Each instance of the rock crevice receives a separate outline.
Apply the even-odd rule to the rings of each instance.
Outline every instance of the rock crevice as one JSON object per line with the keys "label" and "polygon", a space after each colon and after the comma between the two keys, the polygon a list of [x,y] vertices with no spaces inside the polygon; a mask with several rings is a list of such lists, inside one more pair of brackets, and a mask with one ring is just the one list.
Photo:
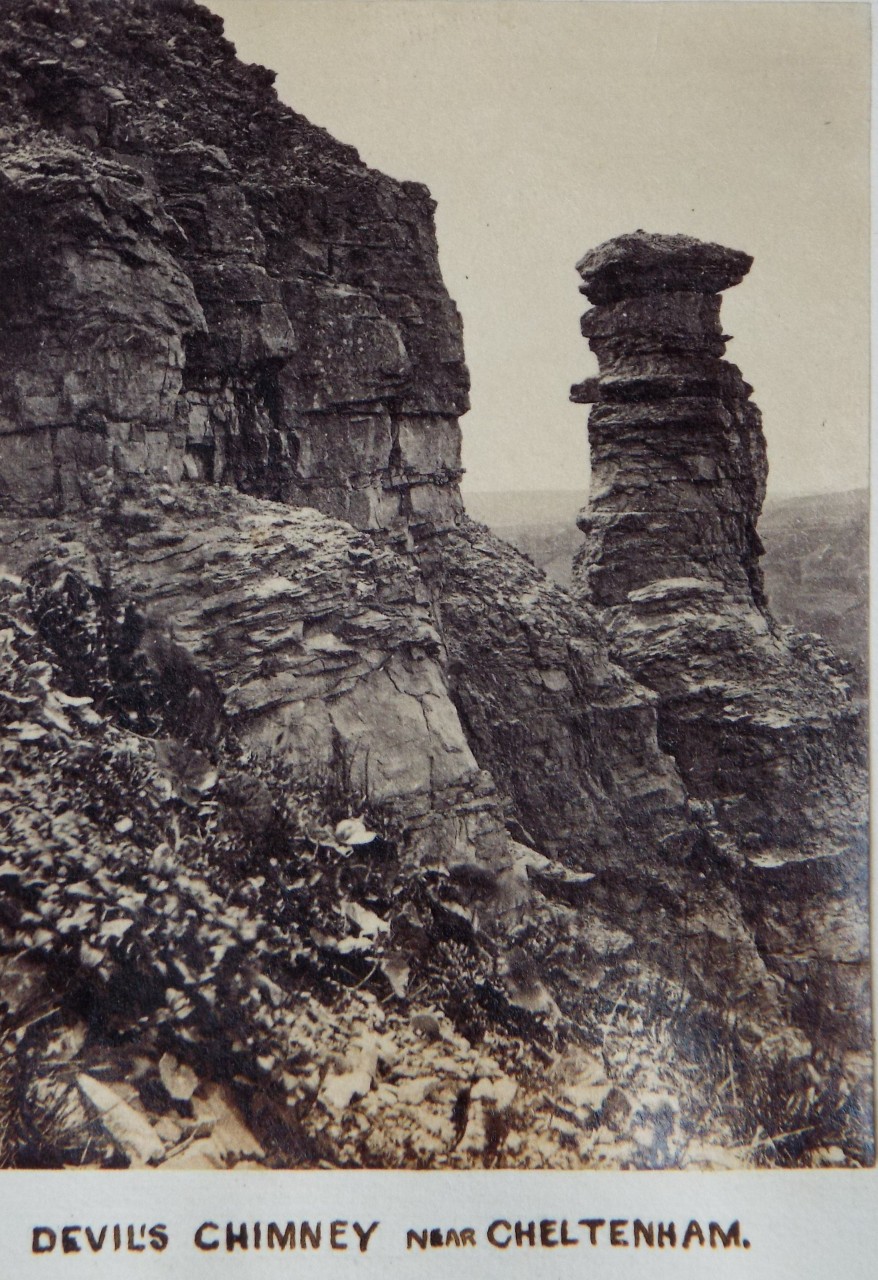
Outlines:
{"label": "rock crevice", "polygon": [[[767,472],[759,417],[739,372],[724,361],[718,293],[747,274],[748,256],[676,237],[623,236],[580,264],[593,309],[583,323],[601,369],[574,397],[595,402],[590,424],[595,482],[575,594],[552,587],[531,563],[462,513],[459,417],[469,404],[460,317],[441,280],[428,190],[384,176],[277,100],[270,71],[238,64],[216,18],[191,0],[7,0],[0,18],[0,213],[7,247],[0,354],[0,643],[9,681],[0,705],[0,836],[11,844],[0,938],[10,1011],[0,1063],[0,1101],[12,1072],[40,1131],[9,1159],[77,1163],[87,1117],[59,1136],[36,1062],[64,1062],[50,1088],[69,1100],[68,1077],[112,1079],[141,1110],[168,1103],[159,1084],[202,1072],[199,1106],[232,1079],[263,1158],[290,1163],[628,1165],[684,1160],[693,1131],[742,1144],[757,1122],[715,1102],[735,1054],[755,1077],[777,1036],[785,1070],[828,1052],[840,1080],[865,1041],[861,739],[843,671],[815,640],[782,633],[766,610],[755,530]],[[833,1122],[859,1160],[867,1145],[860,1113]],[[52,1028],[25,1026],[28,991],[52,1007]],[[128,1085],[119,1042],[147,1073]],[[101,1162],[131,1158],[103,1137]]]}

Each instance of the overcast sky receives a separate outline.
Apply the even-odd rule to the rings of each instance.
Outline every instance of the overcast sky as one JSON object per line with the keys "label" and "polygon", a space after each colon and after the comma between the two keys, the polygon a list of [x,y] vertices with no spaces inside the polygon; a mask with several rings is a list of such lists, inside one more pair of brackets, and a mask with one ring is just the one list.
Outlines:
{"label": "overcast sky", "polygon": [[466,489],[586,489],[588,472],[585,408],[568,404],[569,385],[593,370],[593,358],[578,330],[584,306],[573,265],[586,249],[633,228],[687,233],[749,251],[756,263],[744,283],[724,295],[724,328],[736,337],[727,353],[740,367],[763,411],[774,494],[857,487],[867,482],[869,335],[869,8],[863,3],[595,3],[590,0],[209,0],[242,58],[275,68],[280,98],[358,150],[365,162],[392,175],[426,182],[438,202],[437,225],[443,276],[463,315],[474,406],[463,422]]}

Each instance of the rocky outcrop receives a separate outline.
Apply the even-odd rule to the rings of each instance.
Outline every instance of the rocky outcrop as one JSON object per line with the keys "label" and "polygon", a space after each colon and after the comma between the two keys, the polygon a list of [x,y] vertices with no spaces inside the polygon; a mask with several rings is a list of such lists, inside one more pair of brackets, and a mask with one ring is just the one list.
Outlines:
{"label": "rocky outcrop", "polygon": [[[82,580],[136,610],[147,633],[170,636],[214,679],[235,729],[298,768],[345,767],[352,788],[405,816],[407,837],[429,825],[435,849],[420,832],[417,857],[452,865],[459,855],[509,865],[517,856],[502,816],[506,806],[549,854],[591,869],[600,862],[623,864],[629,847],[660,862],[691,847],[693,835],[677,770],[657,746],[651,697],[608,662],[605,639],[587,610],[576,609],[506,548],[461,523],[459,415],[468,405],[459,320],[439,274],[429,194],[366,169],[355,154],[278,103],[264,69],[240,66],[213,16],[197,6],[126,0],[108,31],[99,0],[71,0],[34,24],[24,0],[3,16],[0,81],[10,125],[0,143],[0,205],[11,248],[0,372],[1,507],[12,520],[49,519],[93,558]],[[250,543],[255,511],[236,491],[256,501],[311,508],[388,539],[384,550],[362,546],[354,573],[330,524],[267,514],[258,553]],[[373,604],[372,559],[398,599],[393,621]],[[598,744],[606,733],[626,746],[606,761]],[[326,542],[312,572],[321,589],[311,598],[310,549]],[[492,671],[504,671],[505,695],[491,699]]]}
{"label": "rocky outcrop", "polygon": [[655,698],[607,657],[606,640],[591,610],[552,585],[524,557],[471,521],[419,542],[419,562],[431,592],[448,657],[447,676],[450,691],[473,751],[511,802],[511,829],[519,839],[553,859],[554,865],[529,864],[529,882],[553,905],[550,911],[531,904],[528,926],[510,935],[509,942],[526,946],[535,957],[552,955],[553,990],[569,1017],[582,1016],[583,975],[603,966],[607,974],[626,957],[656,968],[707,1000],[742,1004],[741,1025],[758,1039],[758,1028],[781,1021],[780,984],[769,974],[742,913],[739,897],[717,866],[716,825],[700,803],[692,804],[672,758],[658,745]]}
{"label": "rocky outcrop", "polygon": [[[676,760],[690,797],[706,804],[716,841],[743,877],[740,891],[772,965],[810,989],[808,1020],[821,1022],[832,1008],[862,1042],[869,1004],[861,999],[867,949],[865,875],[865,748],[861,714],[845,670],[817,638],[781,630],[767,609],[758,559],[762,549],[756,529],[768,469],[761,420],[739,371],[721,358],[727,339],[719,323],[720,291],[740,281],[751,265],[746,255],[684,237],[635,232],[594,249],[579,263],[583,291],[595,305],[583,318],[583,331],[599,361],[600,375],[572,388],[573,400],[593,403],[589,423],[593,477],[589,508],[579,522],[587,537],[575,568],[580,595],[598,606],[616,658],[658,696],[659,742]],[[784,901],[797,903],[809,926],[787,929],[783,942],[775,927]],[[835,995],[816,1016],[813,992],[830,969],[835,976]],[[846,926],[839,930],[830,920],[842,899],[848,902]],[[846,997],[837,990],[841,974],[856,975]]]}
{"label": "rocky outcrop", "polygon": [[218,18],[198,6],[127,1],[109,29],[102,0],[64,0],[46,17],[22,0],[6,7],[0,26],[0,96],[8,126],[0,142],[0,208],[7,237],[0,430],[5,435],[0,510],[46,514],[89,504],[89,474],[101,467],[176,483],[205,480],[341,517],[362,528],[449,521],[461,509],[456,483],[461,473],[458,417],[469,405],[459,317],[439,277],[429,192],[368,170],[353,152],[278,103],[266,69],[238,64]]}
{"label": "rocky outcrop", "polygon": [[6,565],[24,570],[32,584],[35,618],[78,682],[78,693],[96,693],[97,667],[90,671],[89,638],[99,624],[110,628],[104,648],[115,655],[115,682],[130,683],[130,697],[123,711],[132,726],[154,734],[160,726],[152,704],[175,699],[164,715],[174,733],[200,748],[211,745],[223,721],[248,748],[305,778],[334,777],[340,790],[393,811],[406,834],[411,859],[443,866],[478,855],[488,867],[500,862],[510,846],[494,785],[473,757],[448,694],[441,661],[441,641],[434,627],[422,581],[412,565],[345,524],[311,510],[298,510],[203,486],[181,490],[157,483],[99,507],[75,523],[76,538],[57,543],[57,522],[3,523]]}
{"label": "rocky outcrop", "polygon": [[680,236],[653,237],[641,232],[612,241],[589,254],[579,263],[583,292],[597,305],[583,316],[582,329],[599,361],[600,376],[573,387],[571,398],[580,403],[596,402],[589,418],[592,478],[589,508],[580,523],[588,539],[579,564],[579,578],[596,604],[607,607],[626,602],[630,593],[658,582],[693,579],[667,589],[694,598],[714,583],[738,602],[764,603],[755,523],[764,498],[767,464],[760,415],[737,368],[722,359],[727,339],[721,329],[719,291],[741,280],[752,262],[747,256]]}
{"label": "rocky outcrop", "polygon": [[[848,712],[841,674],[807,642],[780,636],[762,605],[755,526],[765,474],[760,430],[740,379],[723,361],[714,291],[745,272],[743,255],[644,240],[591,263],[603,367],[593,428],[598,489],[580,597],[552,588],[527,560],[462,515],[458,417],[468,405],[459,316],[440,279],[428,191],[384,177],[275,99],[269,71],[239,65],[214,16],[189,0],[10,0],[0,19],[0,212],[6,237],[0,376],[0,646],[10,670],[0,703],[0,824],[11,845],[0,947],[25,994],[8,1015],[14,1033],[29,1002],[49,1002],[51,1018],[0,1059],[0,1100],[15,1094],[34,1126],[15,1159],[65,1163],[111,1080],[142,1137],[184,1086],[203,1112],[232,1082],[252,1127],[245,1150],[276,1163],[668,1163],[683,1159],[693,1131],[742,1142],[754,1123],[711,1102],[737,1054],[741,1081],[769,1056],[798,1071],[815,1047],[796,1027],[816,1028],[832,1051],[856,935],[845,906],[857,869],[842,857]],[[791,871],[792,811],[771,789],[811,787],[826,720],[836,756],[809,804],[808,832]],[[169,1164],[178,1141],[201,1141],[185,1107],[144,1147]],[[859,1115],[820,1130],[845,1136],[853,1160],[866,1149]],[[33,1071],[46,1054],[65,1064],[49,1098]],[[791,891],[821,905],[804,931],[789,913]],[[102,1162],[131,1158],[123,1140],[93,1133]],[[124,1038],[144,1070],[132,1087],[116,1041]],[[76,1122],[58,1134],[55,1103]],[[836,1043],[857,1053],[858,1028]]]}
{"label": "rocky outcrop", "polygon": [[655,735],[656,719],[652,696],[608,658],[606,639],[592,610],[576,603],[554,586],[524,557],[472,521],[463,521],[458,527],[419,542],[419,564],[429,587],[446,649],[448,684],[474,750],[513,801],[521,828],[539,847],[591,872],[606,867],[667,869],[691,850],[694,836],[684,788],[670,758],[659,749]]}

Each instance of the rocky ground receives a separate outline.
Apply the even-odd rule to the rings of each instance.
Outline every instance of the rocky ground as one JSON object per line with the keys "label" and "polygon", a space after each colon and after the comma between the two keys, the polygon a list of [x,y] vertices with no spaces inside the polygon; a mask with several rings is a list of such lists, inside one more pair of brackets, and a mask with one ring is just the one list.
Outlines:
{"label": "rocky ground", "polygon": [[0,822],[5,860],[0,867],[0,1158],[6,1166],[538,1167],[862,1164],[872,1158],[861,702],[825,647],[781,631],[764,607],[756,526],[765,478],[764,441],[746,383],[721,358],[718,291],[745,274],[747,254],[637,232],[586,255],[582,280],[596,303],[584,326],[601,359],[601,376],[576,391],[591,400],[597,486],[575,593],[554,586],[523,556],[462,513],[459,417],[468,406],[461,320],[441,281],[429,191],[382,175],[277,99],[267,69],[241,65],[213,13],[188,0],[7,0],[0,14],[0,215],[5,241],[0,353]]}
{"label": "rocky ground", "polygon": [[[865,1153],[867,1094],[848,1090],[840,1074],[830,1089],[815,1070],[807,1042],[765,1044],[761,1063],[685,989],[635,961],[625,934],[603,940],[616,961],[595,965],[576,1021],[536,998],[540,979],[521,958],[514,992],[502,980],[504,956],[450,876],[413,877],[398,856],[392,818],[377,811],[352,813],[350,790],[266,770],[226,727],[200,748],[164,733],[147,736],[132,725],[132,705],[148,703],[156,723],[169,713],[145,672],[122,681],[106,663],[106,635],[94,625],[89,694],[68,648],[60,655],[39,630],[36,576],[3,578],[0,816],[9,855],[0,870],[3,888],[2,1160],[7,1167],[412,1167],[729,1167],[776,1162],[851,1163]],[[752,1090],[768,1064],[787,1073],[769,1111],[753,1108]]]}

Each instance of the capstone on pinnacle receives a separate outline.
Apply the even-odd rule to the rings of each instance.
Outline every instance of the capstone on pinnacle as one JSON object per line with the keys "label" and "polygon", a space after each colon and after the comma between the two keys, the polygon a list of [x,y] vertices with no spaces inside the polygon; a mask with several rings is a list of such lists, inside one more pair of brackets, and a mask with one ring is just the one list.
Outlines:
{"label": "capstone on pinnacle", "polygon": [[637,230],[614,238],[587,252],[576,266],[583,280],[581,290],[592,303],[607,304],[644,295],[683,291],[704,294],[714,294],[739,283],[750,269],[753,259],[749,254],[680,234],[666,235]]}

